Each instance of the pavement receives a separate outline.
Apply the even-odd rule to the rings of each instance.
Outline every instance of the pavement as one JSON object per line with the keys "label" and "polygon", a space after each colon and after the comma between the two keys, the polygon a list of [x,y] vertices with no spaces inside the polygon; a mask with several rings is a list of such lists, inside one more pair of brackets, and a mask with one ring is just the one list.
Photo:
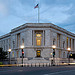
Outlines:
{"label": "pavement", "polygon": [[44,67],[0,67],[0,75],[75,75],[75,66],[67,65],[69,66],[58,66]]}

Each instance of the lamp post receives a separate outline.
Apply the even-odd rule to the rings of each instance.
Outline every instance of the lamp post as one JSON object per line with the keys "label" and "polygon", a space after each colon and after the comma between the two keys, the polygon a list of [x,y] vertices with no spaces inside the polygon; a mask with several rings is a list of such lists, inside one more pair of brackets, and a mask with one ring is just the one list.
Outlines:
{"label": "lamp post", "polygon": [[11,54],[11,49],[8,49],[9,55],[9,65],[11,63],[10,52]]}
{"label": "lamp post", "polygon": [[68,52],[68,65],[71,65],[69,64],[70,62],[70,56],[69,58],[71,48],[67,48]]}
{"label": "lamp post", "polygon": [[23,52],[24,46],[23,45],[21,46],[22,52],[22,66],[23,68],[23,63],[24,51]]}
{"label": "lamp post", "polygon": [[53,66],[55,66],[55,53],[56,45],[54,45],[52,46],[53,52]]}

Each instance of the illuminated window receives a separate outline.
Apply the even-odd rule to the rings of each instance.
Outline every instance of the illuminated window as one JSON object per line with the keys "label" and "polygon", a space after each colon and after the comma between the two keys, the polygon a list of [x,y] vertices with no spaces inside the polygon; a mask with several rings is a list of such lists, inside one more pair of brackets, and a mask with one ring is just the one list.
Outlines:
{"label": "illuminated window", "polygon": [[37,40],[37,46],[40,46],[41,44],[41,40]]}
{"label": "illuminated window", "polygon": [[36,34],[37,37],[41,37],[41,34]]}
{"label": "illuminated window", "polygon": [[36,44],[37,46],[41,46],[41,34],[36,34]]}

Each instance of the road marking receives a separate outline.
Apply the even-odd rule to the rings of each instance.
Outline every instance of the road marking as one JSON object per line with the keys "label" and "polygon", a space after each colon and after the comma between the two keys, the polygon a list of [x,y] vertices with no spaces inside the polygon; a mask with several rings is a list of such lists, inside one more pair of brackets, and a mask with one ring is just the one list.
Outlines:
{"label": "road marking", "polygon": [[62,73],[65,72],[63,73],[68,72],[75,71],[75,70],[71,70],[67,71],[64,71],[52,73],[46,74],[43,75],[50,75]]}
{"label": "road marking", "polygon": [[17,71],[22,72],[24,70],[19,70]]}

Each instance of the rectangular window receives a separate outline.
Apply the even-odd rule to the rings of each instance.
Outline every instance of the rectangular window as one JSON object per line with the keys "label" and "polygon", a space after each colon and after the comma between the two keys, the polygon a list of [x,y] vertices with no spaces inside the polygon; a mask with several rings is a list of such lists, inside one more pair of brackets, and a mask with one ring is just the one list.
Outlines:
{"label": "rectangular window", "polygon": [[41,46],[41,34],[36,34],[36,44],[37,46]]}
{"label": "rectangular window", "polygon": [[40,46],[41,44],[41,40],[37,40],[37,46]]}

